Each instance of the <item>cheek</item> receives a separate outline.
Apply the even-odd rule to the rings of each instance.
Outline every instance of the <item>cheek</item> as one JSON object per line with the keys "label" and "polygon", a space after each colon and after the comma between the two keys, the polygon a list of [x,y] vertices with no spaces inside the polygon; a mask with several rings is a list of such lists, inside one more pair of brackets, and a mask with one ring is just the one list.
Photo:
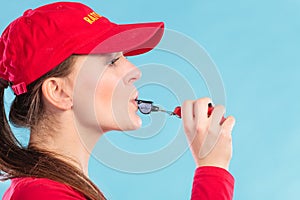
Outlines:
{"label": "cheek", "polygon": [[94,105],[95,101],[94,97],[95,93],[96,85],[91,82],[93,81],[78,81],[75,86],[73,101],[73,106],[74,116],[76,119],[78,125],[86,127],[93,127],[93,129],[97,127],[97,119]]}
{"label": "cheek", "polygon": [[112,105],[113,91],[114,91],[116,86],[113,82],[109,80],[101,79],[99,83],[96,88],[95,95],[95,104],[97,105],[101,105],[101,110],[105,110],[112,107]]}
{"label": "cheek", "polygon": [[117,116],[121,114],[120,112],[124,107],[124,103],[126,98],[125,94],[122,89],[123,88],[121,82],[121,80],[113,75],[114,74],[109,74],[104,74],[104,76],[99,81],[96,89],[94,99],[95,97],[95,107],[97,119],[100,126],[104,129],[119,129],[119,123],[117,119]]}
{"label": "cheek", "polygon": [[[110,97],[108,92],[109,88],[102,87],[103,93],[98,94],[99,83],[101,83],[101,78],[105,73],[104,69],[100,69],[93,65],[87,62],[88,66],[84,65],[78,70],[78,74],[74,78],[74,91],[73,104],[74,116],[77,121],[76,123],[85,127],[92,127],[93,129],[97,128],[101,128],[98,122],[98,111],[97,107],[105,102],[109,102]],[[107,108],[108,103],[107,105],[101,107]],[[99,102],[99,99],[104,101]]]}
{"label": "cheek", "polygon": [[140,127],[140,118],[136,114],[137,109],[131,101],[133,96],[133,88],[131,87],[125,86],[122,79],[111,74],[110,76],[108,75],[102,78],[99,83],[96,90],[95,101],[95,105],[97,118],[99,123],[104,130],[132,130]]}

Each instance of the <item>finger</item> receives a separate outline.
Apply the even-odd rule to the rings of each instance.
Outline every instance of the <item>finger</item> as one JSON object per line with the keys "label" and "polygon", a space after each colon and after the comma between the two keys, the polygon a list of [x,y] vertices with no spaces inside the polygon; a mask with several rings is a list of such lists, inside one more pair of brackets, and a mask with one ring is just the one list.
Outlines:
{"label": "finger", "polygon": [[191,100],[187,100],[183,103],[181,112],[182,116],[182,119],[185,131],[186,132],[190,133],[193,132],[194,121],[193,118],[193,101]]}
{"label": "finger", "polygon": [[211,99],[206,97],[207,98],[202,98],[195,101],[193,107],[195,119],[195,121],[197,124],[197,130],[200,131],[206,131],[208,124],[207,124],[209,120],[208,117],[207,112],[208,114],[208,104],[212,103],[212,101]]}
{"label": "finger", "polygon": [[222,132],[224,132],[226,134],[231,134],[232,131],[234,126],[235,126],[235,122],[236,122],[235,118],[233,116],[229,116],[229,118],[228,116],[222,125]]}
{"label": "finger", "polygon": [[208,133],[204,141],[200,151],[199,154],[199,159],[202,159],[208,155],[212,150],[218,141],[219,135],[220,137],[221,128],[220,121],[225,112],[225,107],[223,106],[216,106],[213,111],[210,117],[211,119],[211,121],[209,127]]}
{"label": "finger", "polygon": [[209,132],[219,133],[219,132],[221,128],[220,122],[221,122],[223,115],[224,117],[225,111],[225,107],[221,105],[216,105],[218,106],[215,106],[213,111],[210,117],[211,118],[210,129],[209,127]]}

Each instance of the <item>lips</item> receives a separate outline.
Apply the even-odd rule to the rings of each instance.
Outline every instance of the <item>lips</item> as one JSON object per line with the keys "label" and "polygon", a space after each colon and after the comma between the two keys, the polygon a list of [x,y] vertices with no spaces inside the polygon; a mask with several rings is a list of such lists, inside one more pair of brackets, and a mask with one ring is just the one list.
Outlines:
{"label": "lips", "polygon": [[136,101],[138,98],[138,91],[134,91],[133,94],[135,94],[131,96],[133,97],[129,100],[132,101]]}
{"label": "lips", "polygon": [[138,98],[138,92],[136,91],[135,90],[134,94],[130,100],[130,102],[132,102],[137,109],[138,105],[136,101]]}
{"label": "lips", "polygon": [[131,100],[131,102],[135,105],[133,106],[138,107],[138,105],[136,101],[135,100]]}
{"label": "lips", "polygon": [[138,93],[137,91],[134,97],[134,100],[137,100],[138,98]]}

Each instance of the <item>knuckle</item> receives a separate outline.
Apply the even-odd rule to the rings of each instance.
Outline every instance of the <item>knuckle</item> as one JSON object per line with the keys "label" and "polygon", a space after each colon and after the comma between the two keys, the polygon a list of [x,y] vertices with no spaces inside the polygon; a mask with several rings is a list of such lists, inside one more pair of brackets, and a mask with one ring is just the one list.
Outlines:
{"label": "knuckle", "polygon": [[232,136],[229,130],[223,129],[221,131],[220,138],[221,136],[222,140],[226,140],[230,142],[232,141]]}
{"label": "knuckle", "polygon": [[200,98],[199,100],[205,102],[211,102],[212,101],[211,98],[207,97],[202,97],[204,98]]}
{"label": "knuckle", "polygon": [[204,104],[204,103],[208,102],[208,98],[204,97],[206,98],[200,98],[196,100],[195,99],[195,104],[198,105]]}
{"label": "knuckle", "polygon": [[212,103],[212,102],[211,98],[207,97],[202,98],[198,99],[200,103],[206,104],[211,103]]}
{"label": "knuckle", "polygon": [[210,98],[206,97],[202,98],[201,98],[194,101],[194,106],[197,107],[207,106],[209,103],[212,103],[212,100]]}
{"label": "knuckle", "polygon": [[203,103],[204,102],[200,100],[202,99],[197,99],[199,100],[195,100],[194,103],[194,107],[200,107]]}
{"label": "knuckle", "polygon": [[183,126],[186,133],[191,133],[193,129],[191,128],[192,127],[187,124],[184,124]]}
{"label": "knuckle", "polygon": [[182,106],[185,107],[188,105],[192,104],[193,102],[193,100],[186,100],[184,101]]}
{"label": "knuckle", "polygon": [[195,127],[195,131],[199,134],[202,134],[207,132],[208,131],[208,127],[202,125],[198,125]]}

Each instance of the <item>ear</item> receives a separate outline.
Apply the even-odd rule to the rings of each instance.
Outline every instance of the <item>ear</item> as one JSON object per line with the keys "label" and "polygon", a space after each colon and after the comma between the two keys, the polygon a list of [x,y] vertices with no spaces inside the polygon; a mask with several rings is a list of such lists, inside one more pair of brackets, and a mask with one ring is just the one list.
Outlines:
{"label": "ear", "polygon": [[43,82],[42,87],[43,97],[44,95],[45,100],[53,106],[61,110],[69,110],[71,109],[73,105],[72,96],[72,91],[71,84],[68,83],[70,82],[66,80],[67,78],[54,77],[50,77]]}

